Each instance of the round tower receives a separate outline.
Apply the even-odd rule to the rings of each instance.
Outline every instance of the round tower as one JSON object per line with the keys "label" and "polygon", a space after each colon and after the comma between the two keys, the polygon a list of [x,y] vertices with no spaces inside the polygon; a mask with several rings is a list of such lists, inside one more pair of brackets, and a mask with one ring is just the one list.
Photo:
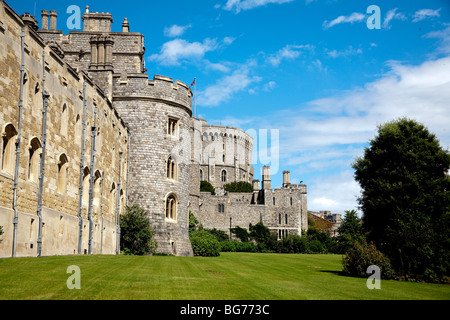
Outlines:
{"label": "round tower", "polygon": [[177,255],[188,256],[193,254],[188,234],[191,149],[191,109],[192,93],[186,84],[164,76],[154,76],[153,80],[149,80],[145,74],[132,74],[125,79],[116,77],[114,81],[114,106],[130,129],[130,146],[129,203],[139,205],[150,213],[152,225],[155,229],[159,252]]}

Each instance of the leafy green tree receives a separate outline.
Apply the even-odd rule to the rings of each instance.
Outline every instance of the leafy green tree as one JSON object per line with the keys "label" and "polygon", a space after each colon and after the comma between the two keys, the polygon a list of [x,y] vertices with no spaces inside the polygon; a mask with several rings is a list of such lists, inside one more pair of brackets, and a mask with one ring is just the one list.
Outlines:
{"label": "leafy green tree", "polygon": [[201,181],[200,186],[200,191],[203,192],[209,192],[213,195],[215,195],[215,189],[211,183],[207,181]]}
{"label": "leafy green tree", "polygon": [[244,242],[248,242],[249,240],[249,234],[247,230],[247,229],[236,226],[236,227],[231,229],[232,233],[234,233],[240,240],[240,241]]}
{"label": "leafy green tree", "polygon": [[340,226],[337,230],[338,234],[337,238],[338,250],[339,253],[345,253],[352,247],[354,242],[362,242],[365,238],[362,225],[362,219],[358,215],[357,210],[347,210]]}
{"label": "leafy green tree", "polygon": [[367,233],[368,241],[373,242],[380,251],[386,254],[396,272],[405,277],[435,281],[442,280],[450,271],[450,178],[446,175],[450,166],[450,154],[440,146],[438,139],[423,125],[413,120],[404,118],[379,126],[377,135],[365,150],[363,157],[357,159],[353,165],[356,180],[361,185],[362,194],[359,200],[363,214],[363,228]]}
{"label": "leafy green tree", "polygon": [[237,182],[232,182],[226,185],[225,185],[224,189],[229,192],[240,193],[249,193],[253,192],[253,188],[251,184],[247,182],[241,181]]}
{"label": "leafy green tree", "polygon": [[198,220],[195,216],[190,210],[189,213],[189,233],[193,232],[193,231],[197,230],[198,224],[199,226],[199,222]]}
{"label": "leafy green tree", "polygon": [[257,224],[250,226],[250,238],[256,241],[258,245],[259,251],[264,252],[273,249],[275,245],[276,241],[272,236],[268,227],[267,227],[261,222],[257,223]]}
{"label": "leafy green tree", "polygon": [[153,238],[154,234],[154,230],[151,225],[147,212],[136,205],[131,207],[126,207],[126,214],[120,216],[121,238],[121,249],[125,254],[138,255],[147,255],[156,252],[157,247],[157,243]]}

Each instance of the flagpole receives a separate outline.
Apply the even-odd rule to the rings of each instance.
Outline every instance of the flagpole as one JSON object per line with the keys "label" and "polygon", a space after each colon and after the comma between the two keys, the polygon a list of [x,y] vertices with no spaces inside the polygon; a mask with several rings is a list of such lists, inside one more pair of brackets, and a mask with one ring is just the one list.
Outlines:
{"label": "flagpole", "polygon": [[194,117],[196,117],[196,78],[194,78]]}

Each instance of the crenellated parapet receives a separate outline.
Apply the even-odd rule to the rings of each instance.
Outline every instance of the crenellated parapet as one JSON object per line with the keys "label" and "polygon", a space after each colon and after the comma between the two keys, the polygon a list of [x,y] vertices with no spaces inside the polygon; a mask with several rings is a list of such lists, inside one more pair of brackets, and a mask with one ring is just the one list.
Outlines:
{"label": "crenellated parapet", "polygon": [[172,78],[158,75],[153,76],[153,80],[149,80],[147,74],[128,74],[125,78],[118,75],[114,75],[113,79],[114,95],[113,100],[119,101],[126,100],[159,101],[171,105],[183,108],[192,116],[192,91],[186,84],[178,80],[174,82]]}

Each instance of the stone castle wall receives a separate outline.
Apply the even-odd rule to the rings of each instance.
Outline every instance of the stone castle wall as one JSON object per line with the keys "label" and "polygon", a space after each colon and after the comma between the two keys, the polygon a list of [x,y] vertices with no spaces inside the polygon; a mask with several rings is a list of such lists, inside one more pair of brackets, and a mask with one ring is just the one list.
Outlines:
{"label": "stone castle wall", "polygon": [[[45,159],[42,210],[43,224],[42,255],[74,254],[78,252],[79,221],[78,217],[83,110],[83,85],[86,80],[87,113],[86,117],[84,172],[82,215],[83,219],[82,252],[88,249],[89,229],[88,217],[89,189],[89,178],[94,178],[95,184],[92,212],[94,225],[93,236],[93,253],[114,254],[116,249],[116,206],[117,192],[122,193],[120,207],[123,211],[125,203],[126,186],[128,130],[100,88],[95,85],[85,73],[77,72],[63,60],[31,29],[26,27],[18,15],[3,1],[0,6],[0,91],[0,128],[4,137],[0,142],[1,157],[0,182],[0,224],[4,229],[3,241],[0,245],[0,257],[12,256],[13,230],[13,194],[14,170],[3,165],[7,158],[15,157],[15,152],[11,152],[7,131],[14,127],[16,142],[19,128],[19,99],[21,52],[21,30],[25,30],[25,73],[19,169],[17,203],[18,215],[16,256],[35,256],[39,221],[37,214],[40,156],[42,151],[43,95],[43,51],[45,55],[45,90],[49,93],[47,120],[47,138]],[[99,130],[96,139],[95,172],[90,173],[91,147],[91,128],[95,122],[94,115],[95,106],[97,110],[97,122]],[[123,152],[121,190],[117,190],[119,179],[119,152]]]}

